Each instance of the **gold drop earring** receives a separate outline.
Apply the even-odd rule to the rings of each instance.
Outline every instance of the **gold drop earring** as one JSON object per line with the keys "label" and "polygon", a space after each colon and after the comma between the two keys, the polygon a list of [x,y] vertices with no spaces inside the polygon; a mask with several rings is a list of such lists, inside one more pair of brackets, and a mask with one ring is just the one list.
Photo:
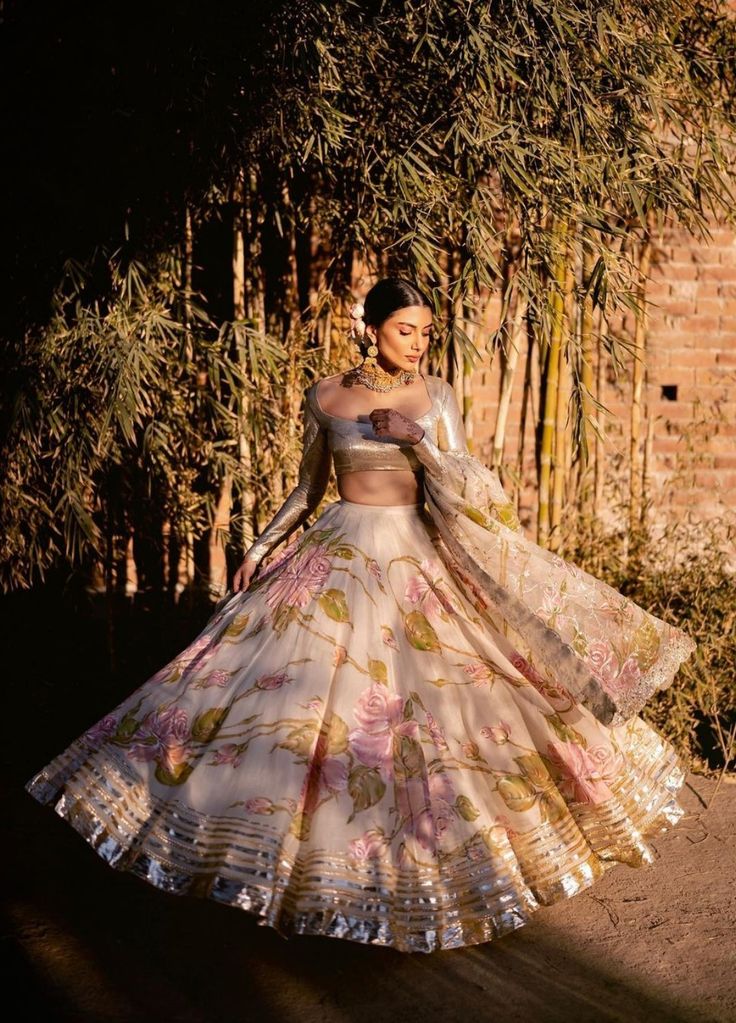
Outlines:
{"label": "gold drop earring", "polygon": [[379,351],[374,338],[371,342],[367,350],[367,353],[362,364],[366,369],[373,370],[377,368],[376,357]]}

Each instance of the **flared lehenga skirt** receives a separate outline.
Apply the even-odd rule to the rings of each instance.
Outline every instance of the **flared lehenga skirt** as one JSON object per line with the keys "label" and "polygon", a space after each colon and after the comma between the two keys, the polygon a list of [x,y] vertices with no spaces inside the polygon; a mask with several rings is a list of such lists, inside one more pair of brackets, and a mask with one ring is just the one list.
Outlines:
{"label": "flared lehenga skirt", "polygon": [[637,867],[654,861],[647,837],[670,828],[685,812],[676,800],[686,769],[672,746],[639,716],[611,729],[556,688],[535,686],[513,666],[519,654],[493,622],[493,610],[473,601],[453,574],[424,505],[369,506],[339,499],[262,571],[245,591],[229,595],[190,645],[28,781],[25,789],[68,821],[107,863],[169,892],[207,897],[248,911],[283,935],[318,934],[421,953],[485,942],[523,925],[534,911],[585,889],[617,862]]}

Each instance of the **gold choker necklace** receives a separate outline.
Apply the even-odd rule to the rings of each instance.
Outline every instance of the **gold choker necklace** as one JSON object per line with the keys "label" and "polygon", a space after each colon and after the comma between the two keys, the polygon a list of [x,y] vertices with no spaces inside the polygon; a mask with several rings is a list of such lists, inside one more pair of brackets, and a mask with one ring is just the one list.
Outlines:
{"label": "gold choker necklace", "polygon": [[355,381],[364,385],[370,389],[377,391],[386,392],[401,386],[410,385],[417,377],[417,373],[412,371],[400,370],[396,373],[389,373],[376,364],[366,366],[366,360],[354,369],[352,374]]}

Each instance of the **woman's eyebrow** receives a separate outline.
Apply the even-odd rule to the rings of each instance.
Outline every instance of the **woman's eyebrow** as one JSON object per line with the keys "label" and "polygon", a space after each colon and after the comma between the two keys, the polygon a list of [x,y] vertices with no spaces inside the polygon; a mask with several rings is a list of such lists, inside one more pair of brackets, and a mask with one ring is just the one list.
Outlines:
{"label": "woman's eyebrow", "polygon": [[[399,325],[406,325],[411,327],[415,327],[417,325],[416,324],[408,322],[409,321],[397,321]],[[428,324],[423,328],[421,329],[431,329],[432,324]]]}

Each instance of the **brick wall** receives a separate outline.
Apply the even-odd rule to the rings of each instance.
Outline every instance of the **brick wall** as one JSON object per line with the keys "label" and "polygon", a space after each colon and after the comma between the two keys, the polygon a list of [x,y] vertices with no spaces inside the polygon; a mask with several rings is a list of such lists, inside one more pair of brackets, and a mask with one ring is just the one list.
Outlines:
{"label": "brick wall", "polygon": [[[646,450],[652,504],[651,521],[656,526],[686,515],[698,522],[736,510],[736,234],[718,227],[707,244],[678,231],[658,241],[653,259],[649,317],[647,371],[644,390],[645,416],[641,424],[642,450]],[[615,518],[616,494],[627,492],[631,387],[631,359],[623,360],[627,371],[617,380],[606,356],[605,383],[600,399],[613,415],[605,418],[606,444],[603,453],[605,488],[603,518]],[[490,455],[500,383],[500,356],[477,368],[473,376],[475,451],[487,460]],[[539,372],[536,354],[532,364],[533,423],[527,424],[521,512],[526,527],[535,528],[538,480],[534,463],[533,425],[539,421]],[[504,467],[513,468],[516,462],[525,352],[521,354],[513,390],[504,455]],[[623,322],[631,335],[632,323]]]}

